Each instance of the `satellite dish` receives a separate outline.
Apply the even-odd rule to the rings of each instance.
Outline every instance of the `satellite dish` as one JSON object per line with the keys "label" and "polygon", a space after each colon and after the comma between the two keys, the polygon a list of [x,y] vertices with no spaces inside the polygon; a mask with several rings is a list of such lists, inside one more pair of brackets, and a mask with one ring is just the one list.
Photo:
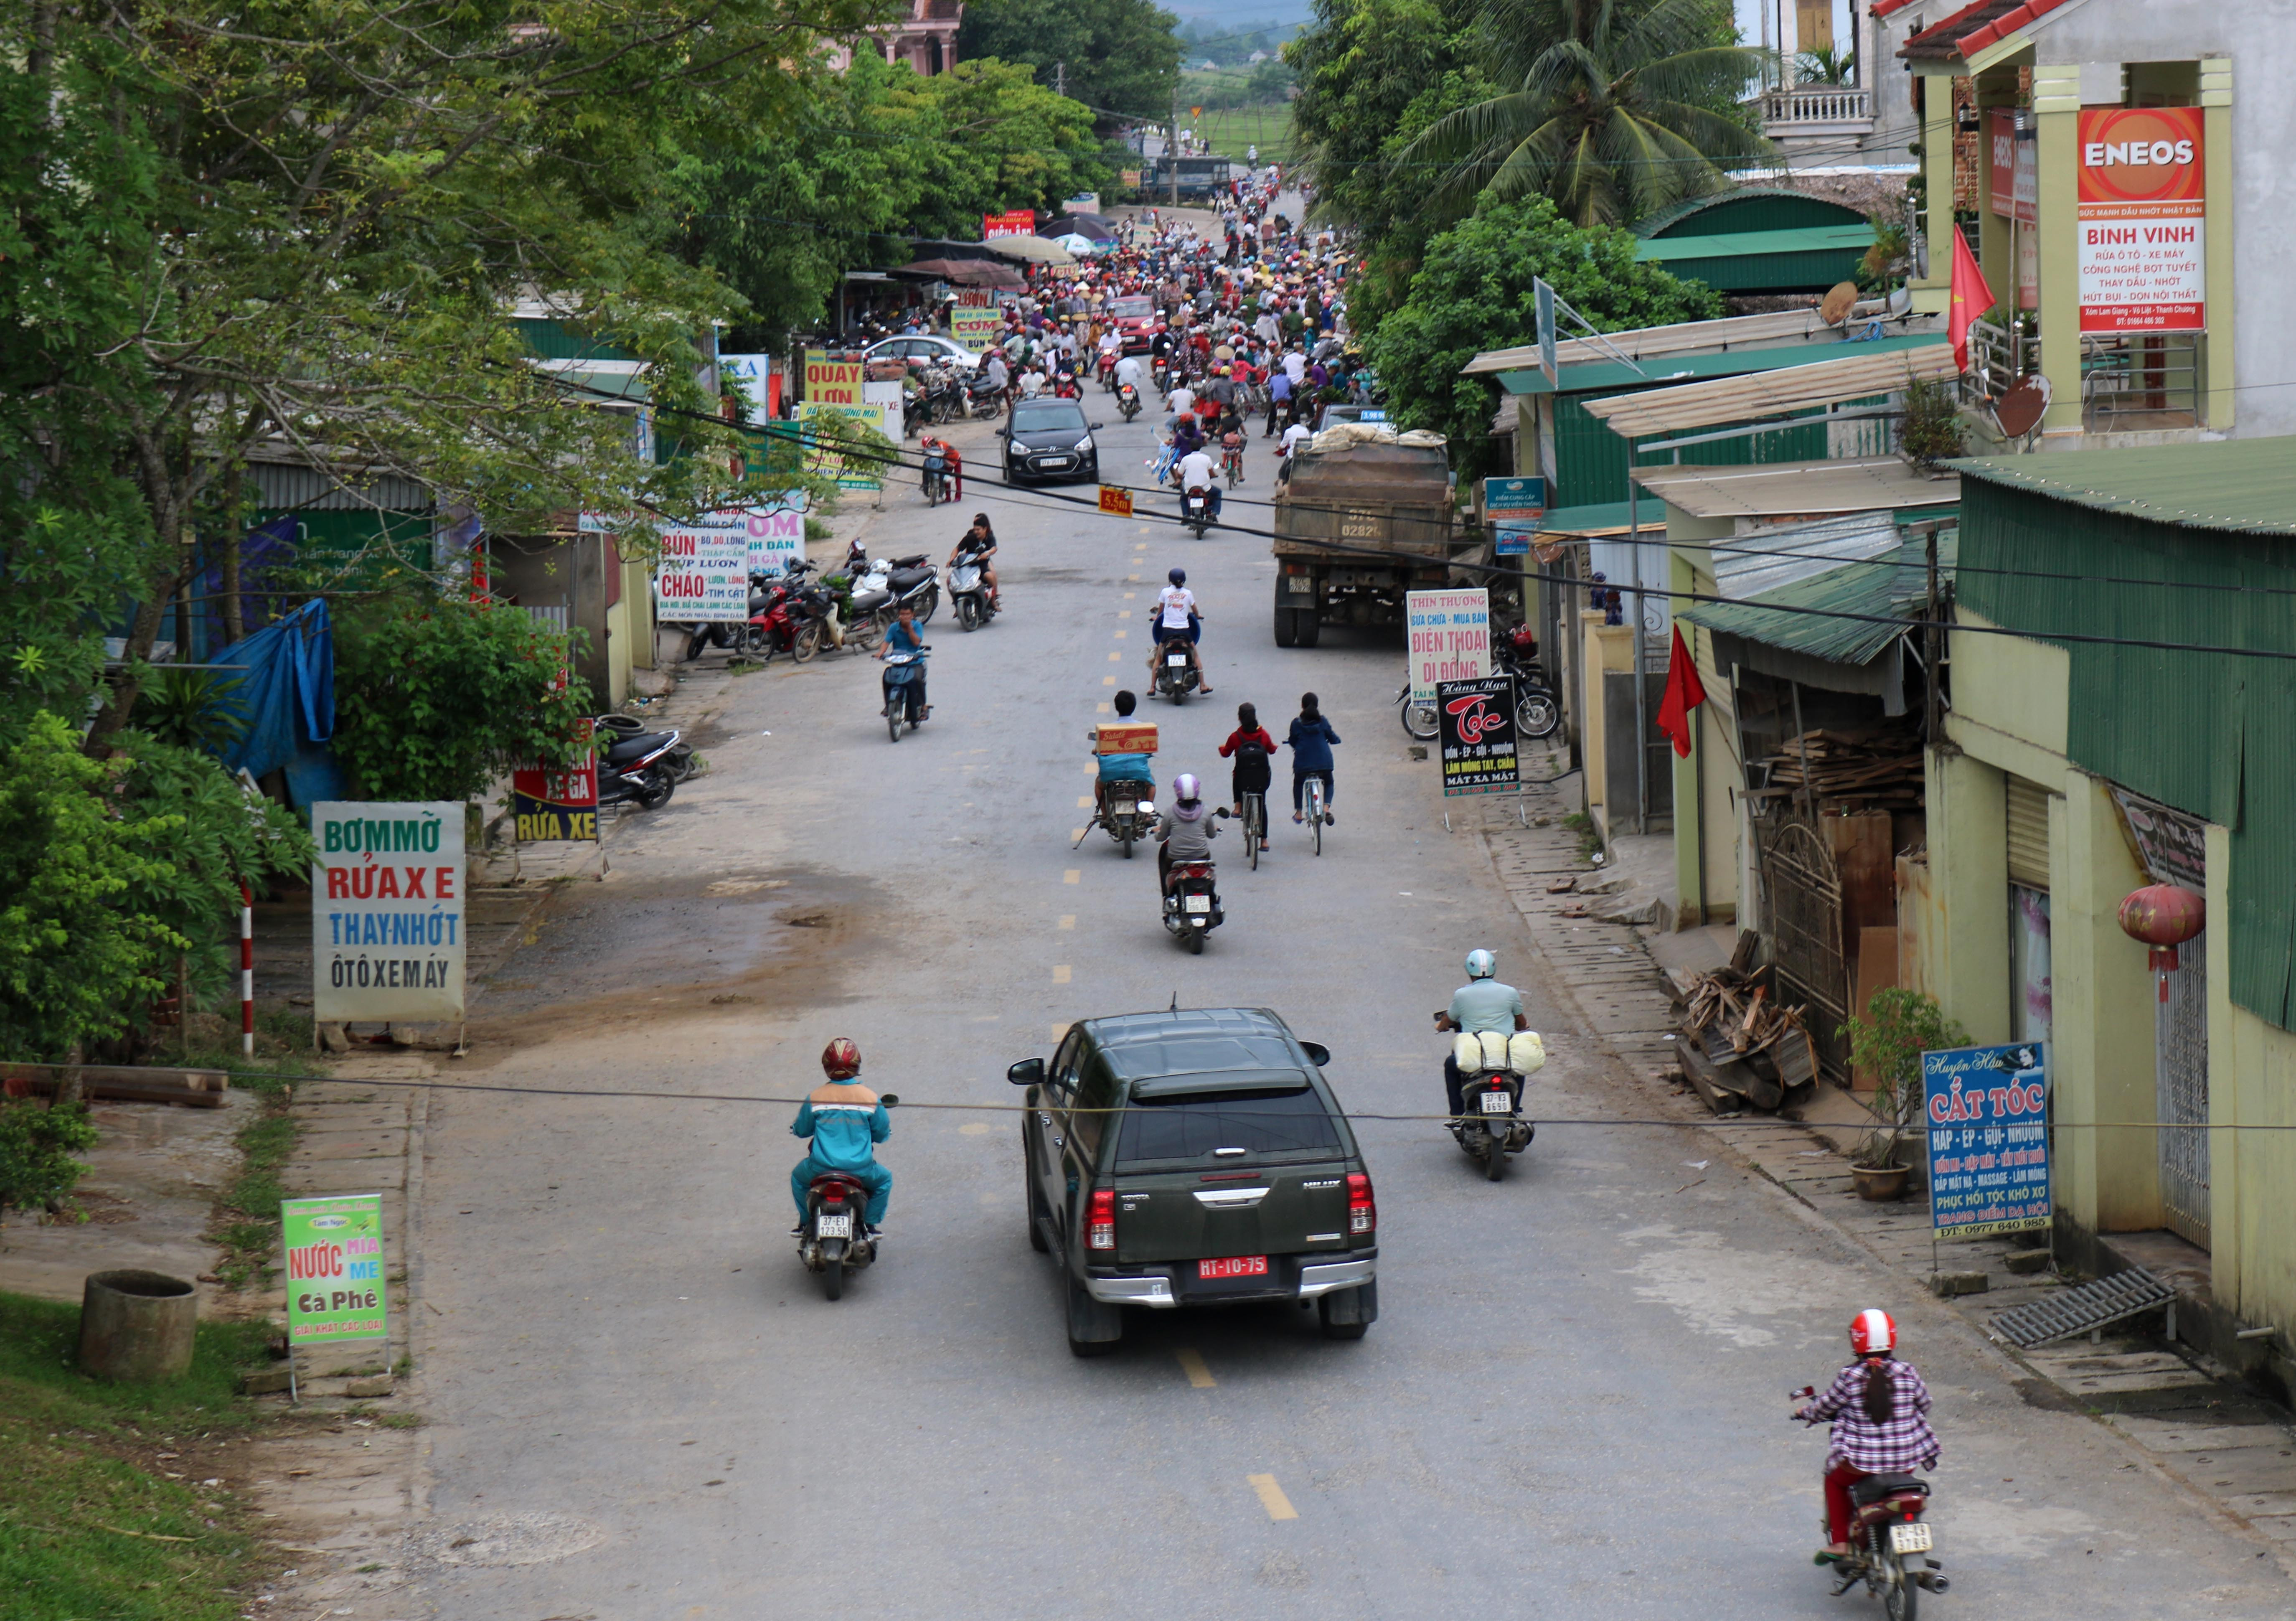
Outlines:
{"label": "satellite dish", "polygon": [[2032,431],[2039,423],[2052,396],[2046,377],[2037,375],[2021,379],[1995,404],[1993,415],[2005,438],[2021,438]]}
{"label": "satellite dish", "polygon": [[1818,307],[1818,317],[1826,326],[1838,327],[1844,324],[1858,300],[1858,290],[1853,282],[1843,282],[1835,286],[1824,295]]}
{"label": "satellite dish", "polygon": [[1893,318],[1905,316],[1910,310],[1913,299],[1909,287],[1901,287],[1890,293],[1887,302],[1888,315]]}

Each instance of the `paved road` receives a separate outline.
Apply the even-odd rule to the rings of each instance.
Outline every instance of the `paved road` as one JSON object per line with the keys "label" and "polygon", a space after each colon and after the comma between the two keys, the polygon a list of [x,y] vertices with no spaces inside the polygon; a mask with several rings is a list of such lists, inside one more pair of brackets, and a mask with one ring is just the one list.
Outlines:
{"label": "paved road", "polygon": [[[1327,1344],[1295,1310],[1139,1319],[1119,1355],[1078,1363],[1064,1349],[1054,1271],[1026,1245],[1015,1114],[901,1109],[886,1157],[897,1175],[887,1257],[832,1306],[791,1256],[785,1105],[457,1094],[432,1108],[420,1282],[440,1556],[420,1588],[430,1614],[467,1621],[863,1615],[878,1621],[1206,1616],[1783,1617],[1866,1614],[1865,1600],[1832,1601],[1809,1565],[1823,1438],[1784,1421],[1784,1391],[1832,1372],[1856,1306],[1888,1306],[1938,1396],[1940,1544],[1956,1584],[1938,1616],[2284,1617],[2290,1599],[2270,1560],[2165,1487],[2087,1418],[2027,1405],[2004,1364],[1763,1183],[1744,1181],[1687,1131],[1554,1126],[1496,1189],[1429,1123],[1364,1124],[1382,1216],[1382,1321],[1360,1344]],[[1343,633],[1310,653],[1272,647],[1266,547],[975,487],[1004,537],[1009,614],[974,636],[936,620],[932,722],[895,747],[876,720],[874,667],[848,658],[746,677],[702,741],[717,769],[619,838],[609,882],[571,887],[500,976],[462,1080],[676,1093],[801,1094],[830,1036],[856,1036],[874,1084],[916,1103],[1012,1105],[1003,1070],[1076,1017],[1168,1004],[1265,1003],[1331,1049],[1339,1095],[1365,1111],[1423,1111],[1439,1096],[1428,1019],[1479,943],[1520,977],[1525,943],[1474,836],[1447,834],[1427,765],[1408,761],[1391,704],[1398,649]],[[1318,690],[1341,733],[1337,826],[1317,859],[1284,818],[1259,872],[1223,864],[1229,923],[1192,960],[1156,924],[1151,863],[1123,860],[1100,835],[1072,854],[1095,707],[1140,675],[1153,582],[1180,560],[1203,595],[1217,701],[1163,708],[1160,771],[1211,770],[1236,699],[1255,699],[1278,732],[1303,687]],[[1548,1114],[1624,1116],[1635,1108],[1538,985],[1523,987],[1556,1056],[1535,1095]],[[895,491],[876,537],[946,548],[958,524]],[[1146,454],[1146,426],[1109,433],[1111,469]]]}

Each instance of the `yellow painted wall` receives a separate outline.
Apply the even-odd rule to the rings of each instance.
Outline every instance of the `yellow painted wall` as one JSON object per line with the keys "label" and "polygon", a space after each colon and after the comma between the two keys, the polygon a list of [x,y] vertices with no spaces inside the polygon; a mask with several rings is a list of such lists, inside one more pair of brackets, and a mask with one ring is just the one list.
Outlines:
{"label": "yellow painted wall", "polygon": [[[2287,1219],[2296,1179],[2296,1037],[2230,1002],[2229,929],[2211,929],[2207,937],[2210,999],[2209,1013],[2210,1119],[2214,1127],[2282,1127],[2252,1131],[2218,1128],[2210,1134],[2214,1298],[2241,1327],[2276,1325],[2283,1330],[2269,1345],[2281,1357],[2284,1376],[2296,1332],[2296,1225]],[[2208,830],[2209,910],[2219,917],[2228,904],[2229,831],[2213,824]]]}
{"label": "yellow painted wall", "polygon": [[[1692,755],[1674,762],[1675,840],[1678,921],[1684,928],[1734,918],[1739,911],[1740,819],[1734,790],[1743,781],[1728,675],[1716,665],[1711,634],[1685,623],[1682,626],[1708,700],[1693,713]],[[1719,594],[1711,569],[1711,553],[1702,542],[1730,536],[1733,527],[1726,521],[1696,520],[1670,504],[1667,511],[1672,589],[1709,596]]]}
{"label": "yellow painted wall", "polygon": [[1605,728],[1602,672],[1630,672],[1633,667],[1633,626],[1604,625],[1603,612],[1594,610],[1579,610],[1583,651],[1585,730],[1580,741],[1586,792],[1591,813],[1603,806],[1606,779]]}

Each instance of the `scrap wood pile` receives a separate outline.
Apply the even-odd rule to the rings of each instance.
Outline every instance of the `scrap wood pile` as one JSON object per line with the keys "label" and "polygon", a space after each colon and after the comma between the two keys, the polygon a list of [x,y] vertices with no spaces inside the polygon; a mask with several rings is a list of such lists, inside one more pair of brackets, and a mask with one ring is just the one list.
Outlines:
{"label": "scrap wood pile", "polygon": [[1872,809],[1908,810],[1923,807],[1923,772],[1919,734],[1909,729],[1892,727],[1853,730],[1816,729],[1787,740],[1780,750],[1755,763],[1766,768],[1765,786],[1749,792],[1756,799],[1792,800],[1807,795],[1816,801]]}
{"label": "scrap wood pile", "polygon": [[1782,1005],[1772,993],[1767,965],[1749,968],[1751,934],[1743,937],[1732,965],[1692,978],[1680,1022],[1685,1070],[1695,1087],[1716,1109],[1751,1107],[1770,1111],[1810,1094],[1816,1073],[1816,1054],[1805,1023],[1803,1007]]}

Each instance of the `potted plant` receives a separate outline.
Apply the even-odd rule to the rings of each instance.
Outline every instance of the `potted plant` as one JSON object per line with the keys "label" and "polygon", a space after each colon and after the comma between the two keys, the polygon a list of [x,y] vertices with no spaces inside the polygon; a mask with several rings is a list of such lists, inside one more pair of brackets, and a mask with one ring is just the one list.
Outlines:
{"label": "potted plant", "polygon": [[1872,994],[1864,1015],[1854,1015],[1840,1030],[1850,1040],[1853,1068],[1874,1077],[1876,1086],[1869,1109],[1879,1123],[1851,1156],[1851,1173],[1860,1196],[1871,1201],[1895,1199],[1904,1193],[1909,1168],[1900,1159],[1904,1136],[1923,1103],[1922,1055],[1924,1052],[1968,1045],[1972,1038],[1956,1022],[1946,1017],[1937,1002],[1928,995],[1887,987]]}

